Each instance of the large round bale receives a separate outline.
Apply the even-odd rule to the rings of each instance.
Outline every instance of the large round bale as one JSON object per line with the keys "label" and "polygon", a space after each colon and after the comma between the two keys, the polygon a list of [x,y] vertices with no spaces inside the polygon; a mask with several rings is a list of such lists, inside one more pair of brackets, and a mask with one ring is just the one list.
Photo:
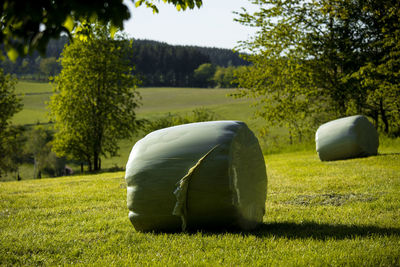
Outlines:
{"label": "large round bale", "polygon": [[329,161],[368,156],[377,154],[379,143],[378,133],[374,127],[364,115],[357,115],[355,116],[347,117],[328,122],[319,127],[316,133],[316,149],[320,159],[323,161]]}
{"label": "large round bale", "polygon": [[127,201],[129,212],[129,218],[136,230],[141,231],[172,231],[204,229],[225,229],[235,227],[247,230],[251,229],[261,222],[265,211],[267,180],[264,159],[257,139],[245,123],[236,121],[214,121],[188,124],[167,128],[152,132],[136,143],[132,150],[126,167]]}

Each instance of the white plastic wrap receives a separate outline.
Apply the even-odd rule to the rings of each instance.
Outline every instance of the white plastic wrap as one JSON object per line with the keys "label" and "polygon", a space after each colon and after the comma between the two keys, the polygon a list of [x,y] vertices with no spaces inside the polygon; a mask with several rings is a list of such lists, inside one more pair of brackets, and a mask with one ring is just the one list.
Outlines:
{"label": "white plastic wrap", "polygon": [[347,117],[328,122],[319,127],[316,133],[316,150],[319,156],[322,161],[328,161],[376,155],[378,150],[379,142],[378,134],[374,127],[365,116],[359,115]]}

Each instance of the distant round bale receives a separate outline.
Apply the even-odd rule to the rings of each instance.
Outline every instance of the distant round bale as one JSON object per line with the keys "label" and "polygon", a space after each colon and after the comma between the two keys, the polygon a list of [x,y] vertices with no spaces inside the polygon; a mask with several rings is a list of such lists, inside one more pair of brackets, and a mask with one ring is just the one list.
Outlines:
{"label": "distant round bale", "polygon": [[263,156],[257,139],[245,123],[236,121],[214,121],[188,124],[163,129],[152,132],[136,143],[132,150],[126,167],[127,201],[129,212],[129,218],[136,230],[141,231],[179,231],[205,229],[223,229],[236,228],[248,230],[257,226],[262,220],[265,210],[267,183],[266,169]]}
{"label": "distant round bale", "polygon": [[377,155],[379,140],[377,131],[368,119],[362,115],[357,115],[331,121],[320,126],[316,133],[316,150],[321,161],[329,161],[360,157],[364,157],[373,155]]}

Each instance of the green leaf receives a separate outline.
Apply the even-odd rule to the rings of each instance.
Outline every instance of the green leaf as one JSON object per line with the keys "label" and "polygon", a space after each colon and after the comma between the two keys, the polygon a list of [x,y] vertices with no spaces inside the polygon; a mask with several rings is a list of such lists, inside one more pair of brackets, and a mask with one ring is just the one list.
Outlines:
{"label": "green leaf", "polygon": [[72,31],[74,27],[74,21],[72,17],[73,16],[67,16],[66,20],[64,21],[63,25],[69,32],[73,32]]}
{"label": "green leaf", "polygon": [[119,28],[113,25],[111,25],[110,28],[110,35],[113,40],[114,38],[115,33],[119,30]]}
{"label": "green leaf", "polygon": [[18,51],[16,49],[12,48],[11,48],[7,51],[7,55],[10,60],[14,62],[15,62],[18,57]]}
{"label": "green leaf", "polygon": [[143,2],[143,0],[140,0],[135,2],[135,7],[139,7]]}

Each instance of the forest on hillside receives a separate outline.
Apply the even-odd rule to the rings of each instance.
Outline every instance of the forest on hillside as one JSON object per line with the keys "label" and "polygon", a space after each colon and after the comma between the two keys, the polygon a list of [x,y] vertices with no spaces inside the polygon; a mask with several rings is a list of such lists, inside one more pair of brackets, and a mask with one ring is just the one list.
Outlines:
{"label": "forest on hillside", "polygon": [[[141,86],[149,87],[153,86],[160,87],[229,87],[231,79],[227,82],[221,77],[221,73],[232,72],[234,68],[239,66],[248,65],[249,63],[240,57],[240,55],[228,49],[191,46],[176,46],[161,42],[146,40],[133,40],[133,44],[128,55],[130,61],[133,68],[133,74],[137,76],[141,81]],[[43,81],[47,81],[48,77],[57,75],[61,70],[59,59],[63,50],[65,45],[69,43],[68,36],[62,36],[58,39],[51,40],[47,46],[46,53],[43,57],[37,52],[32,53],[24,58],[20,57],[14,62],[6,60],[0,62],[0,68],[4,69],[5,73],[14,74],[20,79]],[[212,73],[208,73],[206,78],[203,74],[196,76],[196,71],[202,64],[211,64]],[[218,76],[214,79],[214,74]]]}

